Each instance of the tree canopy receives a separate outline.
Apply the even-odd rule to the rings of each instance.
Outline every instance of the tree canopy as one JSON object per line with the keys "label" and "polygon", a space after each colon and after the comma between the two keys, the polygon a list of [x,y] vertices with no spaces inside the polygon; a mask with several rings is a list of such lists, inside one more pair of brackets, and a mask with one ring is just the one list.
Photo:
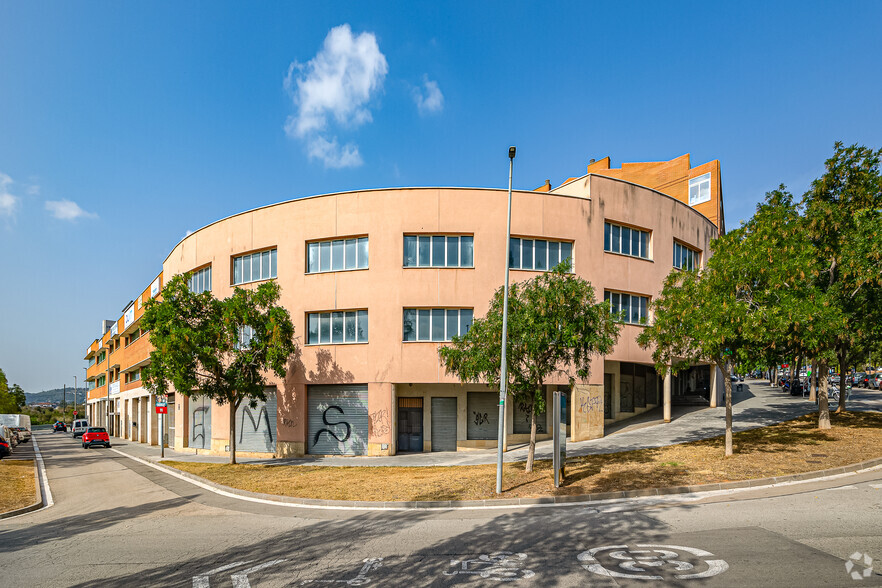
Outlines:
{"label": "tree canopy", "polygon": [[[610,353],[617,340],[620,328],[606,303],[595,303],[594,290],[588,282],[569,272],[569,262],[564,262],[551,271],[524,282],[511,284],[509,292],[508,332],[506,358],[508,379],[507,388],[510,397],[531,407],[531,438],[526,471],[531,471],[535,452],[536,414],[544,410],[545,401],[543,383],[555,374],[565,375],[571,384],[588,379],[592,355]],[[452,344],[439,349],[439,355],[448,373],[454,374],[464,382],[484,382],[498,388],[500,383],[502,324],[504,286],[495,291],[486,316],[475,320],[466,335],[454,338]]]}
{"label": "tree canopy", "polygon": [[246,398],[254,406],[256,402],[266,400],[267,373],[272,372],[279,378],[286,377],[288,360],[295,353],[294,328],[287,310],[279,305],[280,287],[274,282],[263,283],[253,290],[237,288],[229,298],[218,300],[208,291],[198,294],[192,293],[187,284],[187,275],[173,276],[163,289],[161,298],[148,300],[142,320],[143,328],[150,332],[150,341],[154,349],[142,373],[145,386],[155,394],[167,394],[171,389],[186,396],[205,395],[221,405],[230,404],[230,463],[235,463],[235,412]]}

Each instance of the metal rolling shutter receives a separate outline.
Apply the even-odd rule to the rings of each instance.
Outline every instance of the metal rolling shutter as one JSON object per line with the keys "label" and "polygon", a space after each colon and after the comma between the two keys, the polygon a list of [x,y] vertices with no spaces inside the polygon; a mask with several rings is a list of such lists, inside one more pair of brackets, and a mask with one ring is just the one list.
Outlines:
{"label": "metal rolling shutter", "polygon": [[457,451],[457,398],[432,397],[431,402],[431,451]]}
{"label": "metal rolling shutter", "polygon": [[308,415],[308,427],[307,450],[309,454],[328,455],[366,455],[368,443],[368,396],[367,385],[353,385],[323,386],[308,386],[307,393]]}
{"label": "metal rolling shutter", "polygon": [[[514,402],[513,420],[513,434],[531,434],[531,424],[530,407],[527,402],[521,402],[510,400]],[[537,422],[537,434],[546,434],[547,415],[545,409],[541,412],[537,412],[536,418]],[[548,403],[546,398],[546,410]]]}
{"label": "metal rolling shutter", "polygon": [[202,396],[192,396],[189,400],[189,421],[188,444],[190,448],[207,449],[211,449],[211,402],[209,398]]}
{"label": "metal rolling shutter", "polygon": [[467,439],[472,440],[496,440],[498,435],[499,408],[498,401],[499,394],[495,392],[467,392]]}
{"label": "metal rolling shutter", "polygon": [[274,453],[276,448],[277,416],[277,400],[275,386],[267,390],[267,401],[258,401],[256,408],[251,408],[247,399],[242,402],[237,411],[236,418],[236,427],[237,431],[236,446],[237,450],[259,452]]}

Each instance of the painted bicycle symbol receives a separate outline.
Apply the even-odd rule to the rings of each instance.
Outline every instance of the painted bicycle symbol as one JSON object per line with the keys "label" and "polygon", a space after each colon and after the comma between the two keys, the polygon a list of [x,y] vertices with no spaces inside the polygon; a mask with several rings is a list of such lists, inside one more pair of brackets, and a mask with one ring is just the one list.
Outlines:
{"label": "painted bicycle symbol", "polygon": [[522,568],[527,555],[523,553],[497,552],[489,554],[482,554],[473,559],[451,560],[450,566],[460,566],[456,570],[442,572],[446,576],[465,575],[473,575],[481,578],[502,581],[512,581],[532,577],[536,574],[532,570]]}

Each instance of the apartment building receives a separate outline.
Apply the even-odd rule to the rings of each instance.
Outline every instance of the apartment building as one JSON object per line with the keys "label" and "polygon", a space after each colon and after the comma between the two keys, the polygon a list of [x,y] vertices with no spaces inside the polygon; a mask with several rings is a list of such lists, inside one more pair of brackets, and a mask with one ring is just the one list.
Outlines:
{"label": "apartment building", "polygon": [[[725,229],[718,160],[691,168],[688,154],[670,161],[626,164],[613,170],[608,158],[588,164],[587,173],[552,188],[550,181],[536,190],[513,192],[511,253],[506,261],[506,190],[473,188],[401,188],[354,191],[301,198],[248,211],[217,221],[185,237],[164,260],[161,272],[115,321],[105,321],[101,336],[87,349],[90,422],[110,426],[113,435],[146,443],[157,444],[159,427],[153,399],[140,382],[140,370],[149,360],[149,337],[139,327],[145,301],[161,294],[163,278],[189,272],[191,289],[227,298],[235,288],[252,288],[269,279],[281,285],[281,302],[292,316],[300,346],[284,380],[271,379],[268,400],[253,408],[244,403],[236,417],[237,450],[258,455],[387,455],[416,451],[457,451],[496,446],[497,426],[496,391],[484,384],[463,384],[443,370],[437,348],[468,329],[473,319],[485,314],[494,291],[502,285],[507,261],[513,281],[527,280],[569,258],[574,272],[592,283],[598,297],[627,314],[614,352],[593,361],[590,379],[573,387],[566,420],[572,441],[601,437],[605,426],[663,406],[678,402],[717,403],[722,384],[714,370],[702,365],[663,380],[654,371],[650,351],[641,349],[634,341],[650,316],[649,305],[671,270],[700,267],[707,261],[710,241]],[[170,445],[177,450],[221,454],[229,450],[229,409],[197,395],[172,394],[164,425]],[[509,444],[529,438],[529,416],[525,408],[509,401],[505,423]],[[551,414],[539,414],[539,439],[549,437]],[[545,381],[547,394],[568,383],[561,377]]]}

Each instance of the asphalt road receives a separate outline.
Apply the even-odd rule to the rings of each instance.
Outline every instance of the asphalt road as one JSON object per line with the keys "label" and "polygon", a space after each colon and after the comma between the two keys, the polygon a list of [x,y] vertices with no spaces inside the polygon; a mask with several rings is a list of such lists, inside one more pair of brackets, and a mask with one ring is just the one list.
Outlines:
{"label": "asphalt road", "polygon": [[[679,502],[628,501],[615,504],[496,510],[382,511],[316,510],[255,503],[218,495],[105,449],[84,450],[68,436],[39,433],[37,439],[44,458],[55,504],[49,508],[0,522],[0,567],[5,584],[12,586],[113,586],[259,587],[312,585],[463,586],[527,585],[532,586],[794,586],[881,586],[882,578],[882,469],[838,479]],[[876,570],[864,578],[864,555],[873,558]],[[862,555],[850,570],[862,578],[854,581],[846,567],[853,553]]]}

